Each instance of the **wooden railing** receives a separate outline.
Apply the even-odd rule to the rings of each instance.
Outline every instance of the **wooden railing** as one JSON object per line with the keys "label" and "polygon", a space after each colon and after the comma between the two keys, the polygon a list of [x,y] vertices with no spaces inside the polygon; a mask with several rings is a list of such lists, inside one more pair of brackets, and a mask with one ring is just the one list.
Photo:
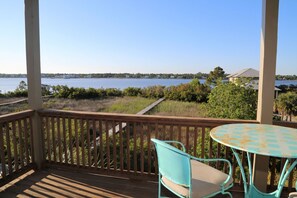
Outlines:
{"label": "wooden railing", "polygon": [[34,112],[32,110],[28,110],[22,112],[5,115],[0,116],[0,174],[0,183],[6,182],[11,179],[16,175],[27,169],[33,165],[34,159],[33,140],[32,121],[31,119]]}
{"label": "wooden railing", "polygon": [[[54,110],[44,110],[39,112],[42,119],[42,125],[44,137],[44,156],[48,164],[56,164],[98,170],[108,171],[108,174],[113,173],[125,173],[130,175],[153,176],[157,175],[157,164],[155,151],[150,139],[152,138],[176,140],[184,143],[187,152],[197,157],[205,158],[226,158],[233,161],[234,176],[237,183],[242,183],[234,158],[229,149],[215,142],[210,138],[209,133],[210,129],[223,124],[236,123],[258,123],[254,121],[218,119],[188,118],[176,117],[133,115],[102,113],[81,112]],[[218,168],[226,170],[227,167],[220,163],[211,164]],[[116,126],[119,126],[120,131],[115,133]],[[127,127],[123,128],[124,124]],[[112,129],[112,134],[109,133]]]}
{"label": "wooden railing", "polygon": [[[81,168],[103,173],[108,174],[125,174],[131,177],[137,176],[155,178],[158,173],[157,166],[157,159],[154,147],[151,143],[150,138],[156,138],[166,140],[176,140],[184,143],[187,152],[192,155],[203,158],[225,158],[231,160],[233,167],[233,174],[234,180],[237,186],[241,186],[242,180],[238,166],[230,149],[212,140],[209,135],[209,131],[214,127],[225,124],[234,123],[258,123],[257,121],[245,120],[212,119],[157,116],[99,113],[53,110],[42,110],[38,112],[41,118],[42,125],[43,147],[43,154],[46,165],[53,166]],[[33,111],[29,110],[23,112],[0,116],[0,155],[2,172],[0,181],[4,180],[23,169],[33,165],[34,159],[33,142],[32,119]],[[280,171],[284,164],[284,159],[275,158],[271,158],[269,170],[268,186],[274,189]],[[289,127],[297,128],[297,123],[275,122],[273,124]],[[293,185],[294,178],[292,173],[286,185],[291,192]],[[220,163],[211,164],[211,165],[225,171],[227,167]],[[245,153],[241,153],[242,162],[245,162]],[[119,130],[116,134],[116,126],[118,126]]]}

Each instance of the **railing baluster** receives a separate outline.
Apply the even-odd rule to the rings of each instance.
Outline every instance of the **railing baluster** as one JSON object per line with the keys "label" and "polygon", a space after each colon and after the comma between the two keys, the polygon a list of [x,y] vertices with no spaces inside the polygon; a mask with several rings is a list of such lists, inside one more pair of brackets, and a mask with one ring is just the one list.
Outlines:
{"label": "railing baluster", "polygon": [[189,153],[189,126],[187,126],[186,129],[186,152]]}
{"label": "railing baluster", "polygon": [[127,127],[126,131],[127,139],[127,170],[129,174],[130,172],[130,167],[131,169],[130,164],[130,139],[131,125],[128,121],[127,123]]}
{"label": "railing baluster", "polygon": [[122,126],[122,122],[120,122],[119,125],[119,131],[120,147],[120,171],[123,172],[124,166],[124,161],[123,156],[124,158],[123,154],[124,156],[123,151],[123,133]]}
{"label": "railing baluster", "polygon": [[112,128],[113,144],[113,158],[114,170],[117,170],[117,165],[116,150],[116,137],[115,133],[116,135],[115,130],[116,124],[114,120],[112,122]]}
{"label": "railing baluster", "polygon": [[272,188],[274,187],[275,174],[276,168],[276,158],[274,157],[271,158],[272,166],[270,172],[271,172],[270,183],[269,187]]}
{"label": "railing baluster", "polygon": [[181,142],[181,127],[182,126],[178,125],[178,141]]}
{"label": "railing baluster", "polygon": [[85,142],[84,138],[85,132],[84,134],[85,130],[84,132],[84,126],[83,128],[84,122],[86,120],[80,119],[80,127],[81,143],[81,150],[82,162],[82,166],[85,167]]}
{"label": "railing baluster", "polygon": [[195,125],[194,132],[194,149],[193,147],[194,151],[193,155],[196,157],[197,157],[197,128]]}
{"label": "railing baluster", "polygon": [[170,125],[170,140],[173,140],[173,125]]}
{"label": "railing baluster", "polygon": [[141,174],[145,173],[144,172],[144,135],[142,134],[144,133],[143,129],[144,131],[143,126],[144,128],[143,123],[140,123],[140,142],[141,158]]}
{"label": "railing baluster", "polygon": [[[228,153],[229,155],[229,147],[226,147],[225,145],[225,159],[228,159],[229,161]],[[228,164],[226,163],[224,163],[224,172],[226,173],[228,168]]]}
{"label": "railing baluster", "polygon": [[70,162],[72,166],[74,164],[73,153],[73,143],[72,134],[73,136],[72,129],[72,119],[70,118],[68,118],[68,127],[69,141],[70,151],[69,149],[70,155]]}
{"label": "railing baluster", "polygon": [[212,158],[213,144],[213,139],[211,138],[209,138],[209,154],[208,158]]}
{"label": "railing baluster", "polygon": [[[16,127],[16,123],[14,120],[12,123],[13,140],[14,158],[14,161],[15,171],[18,171],[19,170],[18,155],[17,144]],[[6,128],[6,130],[9,130],[9,123],[7,123]]]}
{"label": "railing baluster", "polygon": [[109,142],[110,144],[109,139],[109,130],[108,125],[109,125],[107,120],[106,119],[105,126],[106,138],[106,142],[107,158],[107,170],[110,170],[110,147]]}
{"label": "railing baluster", "polygon": [[87,145],[88,159],[88,167],[91,168],[91,152],[90,148],[91,150],[90,146],[91,148],[90,141],[90,126],[89,122],[91,121],[87,120],[86,121],[87,135]]}
{"label": "railing baluster", "polygon": [[205,127],[202,127],[202,131],[201,138],[202,138],[201,145],[201,158],[204,158],[205,156]]}
{"label": "railing baluster", "polygon": [[101,169],[104,169],[104,164],[103,149],[103,129],[102,122],[100,119],[99,123],[99,127],[100,141],[100,155]]}
{"label": "railing baluster", "polygon": [[[217,143],[217,153],[216,158],[221,158],[220,153],[221,155],[221,144],[219,143]],[[217,161],[216,166],[217,169],[219,169],[220,163],[220,161]]]}
{"label": "railing baluster", "polygon": [[78,121],[76,117],[74,120],[75,131],[75,135],[76,151],[76,159],[77,157],[76,162],[76,163],[79,168],[80,163],[79,148],[79,144],[78,129]]}
{"label": "railing baluster", "polygon": [[[24,130],[25,146],[25,150],[26,164],[27,166],[30,162],[29,156],[28,145],[28,127],[27,118],[25,118],[23,119],[24,123]],[[47,131],[49,128],[50,127],[47,127]],[[46,118],[48,118],[47,116]]]}
{"label": "railing baluster", "polygon": [[59,158],[59,162],[62,163],[62,154],[61,139],[61,131],[60,127],[61,129],[60,122],[60,117],[58,117],[56,118],[57,124],[57,132],[58,144]]}
{"label": "railing baluster", "polygon": [[[48,161],[50,164],[51,160],[51,151],[50,136],[50,128],[49,117],[46,117],[46,127],[47,143],[47,147]],[[26,121],[25,123],[27,123]],[[26,132],[25,134],[27,134]],[[27,127],[26,128],[27,130]]]}
{"label": "railing baluster", "polygon": [[[289,176],[288,181],[288,191],[291,192],[292,191],[293,183],[293,176],[294,172],[292,171]],[[294,187],[295,189],[295,186]]]}
{"label": "railing baluster", "polygon": [[2,175],[2,178],[6,178],[6,168],[5,157],[4,148],[5,150],[4,145],[3,130],[3,126],[1,123],[0,128],[0,151],[1,155],[0,153],[1,159],[2,173],[1,177]]}
{"label": "railing baluster", "polygon": [[167,125],[163,124],[162,137],[163,140],[166,140],[166,126]]}
{"label": "railing baluster", "polygon": [[[7,153],[8,163],[8,168],[9,174],[11,174],[13,170],[12,171],[12,166],[11,151],[10,136],[9,129],[7,129],[7,126],[5,130],[6,138]],[[2,127],[3,127],[1,123],[0,125],[1,129],[0,133],[3,134],[4,134],[3,131]],[[2,159],[1,162],[3,163]]]}
{"label": "railing baluster", "polygon": [[93,161],[94,159],[94,164],[95,168],[98,168],[97,161],[98,161],[97,150],[97,138],[96,140],[97,136],[96,138],[97,133],[96,130],[97,132],[96,127],[96,121],[94,120],[92,120],[93,130],[93,144],[94,152],[94,156]]}
{"label": "railing baluster", "polygon": [[151,140],[150,142],[151,136],[151,126],[152,125],[148,124],[147,138],[148,154],[148,174],[151,175]]}
{"label": "railing baluster", "polygon": [[18,122],[18,127],[19,143],[19,150],[20,160],[21,168],[24,168],[24,165],[23,152],[24,154],[23,149],[23,145],[24,147],[23,143],[22,132],[21,119],[19,119]]}
{"label": "railing baluster", "polygon": [[[245,159],[246,153],[244,152],[242,152],[242,156],[241,161],[242,166],[245,167]],[[241,173],[239,176],[239,185],[242,186],[243,184],[243,179]]]}
{"label": "railing baluster", "polygon": [[29,117],[30,129],[30,145],[31,153],[32,161],[30,162],[35,162],[34,148],[33,145],[33,130],[32,117]]}
{"label": "railing baluster", "polygon": [[63,141],[63,145],[64,149],[62,150],[64,150],[63,155],[64,153],[64,159],[63,159],[65,164],[68,164],[68,157],[67,146],[66,131],[66,125],[65,121],[66,123],[65,117],[62,117],[62,125]]}
{"label": "railing baluster", "polygon": [[53,149],[53,160],[55,164],[57,162],[56,153],[56,147],[55,132],[55,118],[53,117],[51,117],[51,121],[52,135]]}
{"label": "railing baluster", "polygon": [[134,146],[133,144],[134,153],[133,151],[134,155],[133,159],[134,163],[134,171],[136,174],[137,170],[137,144],[136,129],[136,124],[134,121],[133,126],[133,136],[134,144],[133,142]]}

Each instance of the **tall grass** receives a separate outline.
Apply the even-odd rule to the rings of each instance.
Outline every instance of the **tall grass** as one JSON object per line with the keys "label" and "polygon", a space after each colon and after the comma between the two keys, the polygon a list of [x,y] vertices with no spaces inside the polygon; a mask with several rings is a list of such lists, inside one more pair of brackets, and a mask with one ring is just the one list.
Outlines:
{"label": "tall grass", "polygon": [[161,103],[150,112],[151,115],[158,115],[177,116],[197,117],[207,117],[207,113],[206,106],[204,103],[186,102],[174,101],[164,101]]}
{"label": "tall grass", "polygon": [[134,114],[140,111],[145,108],[152,103],[156,101],[156,99],[152,99],[139,97],[123,97],[125,98],[120,98],[117,100],[111,105],[105,108],[103,111],[104,112],[123,113]]}

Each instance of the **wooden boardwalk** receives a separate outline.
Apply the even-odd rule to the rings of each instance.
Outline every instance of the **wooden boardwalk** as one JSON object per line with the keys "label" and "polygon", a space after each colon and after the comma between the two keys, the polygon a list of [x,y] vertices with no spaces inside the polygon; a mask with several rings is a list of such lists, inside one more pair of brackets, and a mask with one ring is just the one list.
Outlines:
{"label": "wooden boardwalk", "polygon": [[[137,113],[135,114],[139,115],[143,115],[150,111],[152,109],[160,103],[165,100],[165,98],[161,98],[145,108]],[[115,133],[118,133],[120,130],[120,125],[116,125],[115,128]],[[108,133],[110,137],[111,136],[113,135],[113,129],[110,129]],[[124,129],[127,125],[126,123],[122,123],[122,129]],[[96,140],[99,141],[99,138]]]}
{"label": "wooden boardwalk", "polygon": [[[139,115],[143,115],[150,111],[152,109],[166,99],[164,98],[160,98],[160,99],[151,104],[142,110],[135,114]],[[116,125],[113,130],[113,128],[112,128],[108,130],[108,136],[112,136],[114,132],[116,135],[120,130],[120,125]],[[100,137],[96,137],[97,145],[100,145]],[[127,123],[122,123],[121,128],[124,129],[127,125]],[[92,142],[91,146],[92,150],[94,146],[93,146],[94,144]]]}

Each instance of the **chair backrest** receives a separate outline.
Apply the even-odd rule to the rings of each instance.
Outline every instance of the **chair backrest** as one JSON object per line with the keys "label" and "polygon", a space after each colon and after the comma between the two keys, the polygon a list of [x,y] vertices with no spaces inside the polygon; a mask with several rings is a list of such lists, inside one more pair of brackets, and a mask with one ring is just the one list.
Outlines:
{"label": "chair backrest", "polygon": [[152,142],[154,142],[157,153],[158,158],[159,174],[160,174],[170,180],[179,185],[182,185],[186,187],[190,187],[191,181],[191,171],[190,156],[186,153],[162,141],[155,139],[151,139]]}

